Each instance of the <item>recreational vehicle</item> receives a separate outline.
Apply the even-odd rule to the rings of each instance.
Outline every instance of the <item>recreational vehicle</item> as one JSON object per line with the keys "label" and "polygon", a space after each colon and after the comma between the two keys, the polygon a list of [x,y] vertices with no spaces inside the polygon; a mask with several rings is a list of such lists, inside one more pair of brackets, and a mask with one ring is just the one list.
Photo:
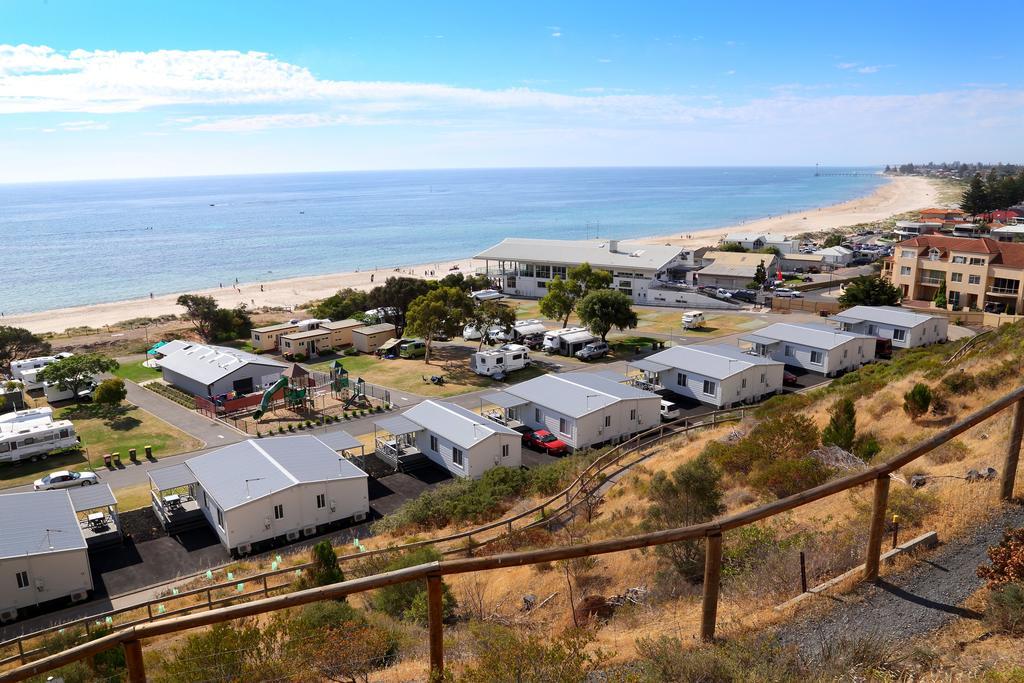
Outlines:
{"label": "recreational vehicle", "polygon": [[78,443],[73,425],[69,420],[53,420],[52,408],[44,407],[11,413],[0,416],[0,462],[16,462],[27,459],[45,458],[48,453],[56,450],[76,447]]}
{"label": "recreational vehicle", "polygon": [[97,384],[96,378],[93,378],[76,396],[75,391],[69,390],[61,389],[58,384],[50,382],[43,382],[44,395],[48,403],[53,403],[61,401],[71,400],[76,398],[83,399],[91,398]]}
{"label": "recreational vehicle", "polygon": [[45,366],[73,355],[68,352],[63,352],[52,356],[46,356],[20,360],[11,362],[11,372],[12,378],[23,382],[26,391],[42,388],[43,382],[37,378],[38,372]]}
{"label": "recreational vehicle", "polygon": [[509,344],[498,349],[475,352],[470,359],[470,367],[476,373],[485,376],[503,376],[508,373],[531,365],[528,349],[523,345]]}
{"label": "recreational vehicle", "polygon": [[545,334],[543,348],[545,352],[571,356],[591,342],[597,339],[588,329],[580,327],[571,327],[550,331]]}

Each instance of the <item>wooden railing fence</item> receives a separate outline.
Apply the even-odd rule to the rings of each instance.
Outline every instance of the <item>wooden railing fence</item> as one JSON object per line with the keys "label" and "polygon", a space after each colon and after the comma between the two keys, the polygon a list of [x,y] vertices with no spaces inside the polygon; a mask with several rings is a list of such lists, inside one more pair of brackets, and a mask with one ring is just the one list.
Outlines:
{"label": "wooden railing fence", "polygon": [[865,484],[872,484],[874,491],[863,580],[877,580],[891,474],[1012,405],[1013,416],[1001,479],[1001,496],[1004,501],[1012,498],[1024,426],[1024,387],[1021,387],[885,462],[777,501],[698,525],[569,546],[445,560],[216,609],[128,627],[0,674],[0,683],[21,681],[118,646],[124,647],[129,683],[142,683],[147,679],[141,650],[145,639],[325,600],[330,600],[408,581],[425,580],[428,593],[428,610],[430,669],[433,674],[444,670],[442,604],[442,576],[551,562],[638,549],[689,540],[705,539],[706,555],[700,637],[705,641],[714,640],[719,599],[723,534]]}

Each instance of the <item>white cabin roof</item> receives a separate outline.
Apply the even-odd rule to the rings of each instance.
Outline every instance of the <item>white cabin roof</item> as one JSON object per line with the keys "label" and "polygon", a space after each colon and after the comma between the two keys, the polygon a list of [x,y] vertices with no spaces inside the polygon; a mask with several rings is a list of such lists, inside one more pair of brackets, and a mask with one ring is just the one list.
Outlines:
{"label": "white cabin roof", "polygon": [[888,306],[855,306],[830,317],[831,320],[850,323],[869,322],[910,329],[915,327],[940,318],[940,316],[934,316],[912,311],[904,308]]}
{"label": "white cabin roof", "polygon": [[426,400],[414,406],[405,412],[402,417],[451,442],[460,447],[468,449],[496,434],[504,434],[518,436],[517,432],[460,406],[442,401]]}

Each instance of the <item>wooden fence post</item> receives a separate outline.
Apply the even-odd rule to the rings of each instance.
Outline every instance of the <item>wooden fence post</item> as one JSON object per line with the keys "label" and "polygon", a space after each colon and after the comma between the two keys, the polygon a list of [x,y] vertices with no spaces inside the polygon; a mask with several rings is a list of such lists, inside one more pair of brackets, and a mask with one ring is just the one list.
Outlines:
{"label": "wooden fence post", "polygon": [[706,549],[703,596],[701,632],[701,641],[710,642],[714,640],[716,624],[720,585],[720,577],[722,554],[722,535],[719,533],[706,536]]}
{"label": "wooden fence post", "polygon": [[142,645],[140,640],[130,640],[123,643],[129,683],[145,683],[146,677],[142,649]]}
{"label": "wooden fence post", "polygon": [[23,640],[19,637],[18,642],[19,660],[22,665],[26,663],[26,659],[24,649]]}
{"label": "wooden fence post", "polygon": [[444,673],[443,625],[442,598],[442,577],[438,573],[427,576],[428,604],[429,648],[431,677],[439,677]]}
{"label": "wooden fence post", "polygon": [[1011,431],[1001,478],[1001,500],[1012,500],[1022,441],[1022,435],[1024,435],[1024,400],[1015,402],[1014,408]]}
{"label": "wooden fence post", "polygon": [[885,515],[887,507],[890,481],[890,476],[886,473],[875,480],[873,503],[864,573],[864,581],[874,581],[878,579],[881,550],[884,531]]}

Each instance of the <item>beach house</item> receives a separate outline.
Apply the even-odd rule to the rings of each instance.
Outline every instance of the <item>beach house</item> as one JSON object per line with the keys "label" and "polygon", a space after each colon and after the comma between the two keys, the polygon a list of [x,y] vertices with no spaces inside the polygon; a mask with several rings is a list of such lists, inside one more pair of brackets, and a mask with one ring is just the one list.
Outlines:
{"label": "beach house", "polygon": [[750,351],[794,367],[831,377],[846,371],[853,370],[875,360],[876,337],[838,330],[829,326],[810,323],[793,324],[785,323],[775,323],[750,334],[740,337],[739,341],[750,345]]}
{"label": "beach house", "polygon": [[353,345],[353,330],[365,327],[365,323],[352,319],[347,320],[322,322],[317,328],[303,331],[296,331],[280,335],[278,343],[279,352],[289,356],[300,354],[310,357],[323,353]]}
{"label": "beach house", "polygon": [[778,269],[778,259],[774,254],[715,251],[708,251],[702,256],[703,267],[696,272],[696,283],[701,286],[718,287],[729,289],[742,289],[754,280],[759,266],[763,264],[767,277],[772,278]]}
{"label": "beach house", "polygon": [[368,475],[352,462],[315,437],[304,435],[275,437],[239,442],[150,473],[153,506],[158,518],[165,522],[185,513],[205,519],[228,551],[235,555],[245,555],[277,544],[315,535],[349,521],[360,522],[369,514]]}
{"label": "beach house", "polygon": [[736,232],[727,234],[721,241],[722,244],[733,243],[751,251],[758,251],[768,248],[773,248],[784,254],[795,253],[799,251],[800,244],[798,240],[789,239],[786,235],[769,233],[762,233]]}
{"label": "beach house", "polygon": [[185,343],[178,349],[158,361],[164,381],[179,388],[188,393],[200,397],[219,396],[232,392],[247,394],[272,386],[287,366],[285,363],[232,348],[194,343]]}
{"label": "beach house", "polygon": [[0,566],[0,621],[11,621],[17,618],[21,610],[58,600],[84,601],[94,586],[91,573],[86,539],[68,491],[55,490],[3,494],[0,498]]}
{"label": "beach house", "polygon": [[250,335],[250,343],[254,349],[263,352],[273,352],[277,350],[279,346],[279,338],[284,335],[299,331],[299,327],[297,323],[287,322],[252,329]]}
{"label": "beach house", "polygon": [[841,246],[834,246],[816,250],[812,253],[816,255],[821,256],[825,265],[839,268],[847,266],[854,257],[854,253],[851,249]]}
{"label": "beach house", "polygon": [[412,407],[403,414],[377,420],[374,424],[375,454],[400,470],[414,466],[427,459],[458,477],[476,479],[495,466],[517,468],[521,466],[521,434],[455,404],[443,401],[427,400]]}
{"label": "beach house", "polygon": [[483,397],[484,401],[500,407],[505,423],[522,425],[535,430],[546,430],[575,450],[610,442],[617,442],[660,423],[660,395],[631,386],[624,376],[609,372],[572,372],[545,375],[508,387],[503,391]]}
{"label": "beach house", "polygon": [[784,364],[773,359],[748,353],[736,347],[723,344],[672,346],[648,357],[628,363],[628,367],[642,372],[644,384],[659,390],[663,389],[717,408],[725,408],[735,404],[756,402],[783,389]]}
{"label": "beach house", "polygon": [[[485,261],[485,275],[500,286],[505,293],[518,296],[539,298],[545,296],[547,283],[556,276],[566,280],[568,269],[588,262],[593,268],[609,271],[613,277],[612,287],[628,295],[638,304],[655,300],[653,289],[659,289],[659,283],[685,279],[685,274],[695,268],[693,251],[678,247],[614,240],[564,240],[508,238],[480,253],[474,258]],[[667,295],[662,291],[660,302]]]}
{"label": "beach house", "polygon": [[891,340],[892,346],[899,348],[912,348],[947,341],[948,319],[944,316],[927,314],[904,308],[888,306],[855,306],[832,316],[830,320],[837,322],[841,330]]}

